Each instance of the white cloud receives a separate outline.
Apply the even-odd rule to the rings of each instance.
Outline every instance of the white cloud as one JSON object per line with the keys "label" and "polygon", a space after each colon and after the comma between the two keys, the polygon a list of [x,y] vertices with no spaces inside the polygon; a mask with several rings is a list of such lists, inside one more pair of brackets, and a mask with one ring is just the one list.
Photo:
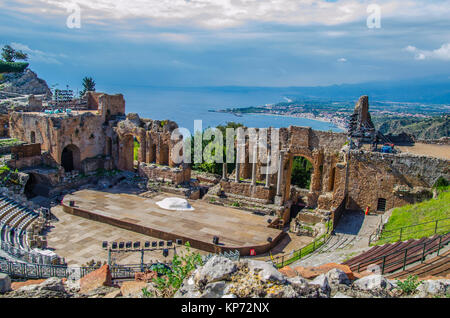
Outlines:
{"label": "white cloud", "polygon": [[405,50],[406,51],[414,54],[414,58],[417,60],[435,59],[438,60],[450,61],[450,43],[444,43],[440,48],[433,50],[423,50],[416,48],[418,47],[410,46],[406,47]]}
{"label": "white cloud", "polygon": [[28,46],[24,44],[13,42],[10,44],[15,50],[20,50],[29,55],[29,60],[34,61],[41,62],[49,64],[63,64],[57,59],[60,58],[64,58],[65,56],[61,54],[59,55],[51,53],[47,53],[39,50],[34,50],[32,49]]}
{"label": "white cloud", "polygon": [[339,61],[338,62],[344,63],[348,61],[347,60],[346,58],[341,58],[337,60]]}
{"label": "white cloud", "polygon": [[[365,21],[367,17],[367,8],[374,0],[342,0],[334,2],[328,2],[321,0],[136,0],[130,1],[114,0],[20,0],[21,6],[16,9],[32,13],[44,10],[49,13],[55,13],[67,15],[67,7],[75,2],[82,8],[82,19],[94,23],[99,23],[100,20],[104,21],[134,19],[143,19],[152,25],[185,25],[216,29],[237,26],[251,22],[268,22],[295,25],[307,25],[311,24],[330,25],[335,25],[357,21]],[[407,17],[411,18],[422,16],[431,18],[446,17],[450,14],[450,0],[429,1],[415,0],[378,0],[377,4],[381,6],[382,18],[393,17],[398,18]],[[26,2],[28,7],[23,6]]]}

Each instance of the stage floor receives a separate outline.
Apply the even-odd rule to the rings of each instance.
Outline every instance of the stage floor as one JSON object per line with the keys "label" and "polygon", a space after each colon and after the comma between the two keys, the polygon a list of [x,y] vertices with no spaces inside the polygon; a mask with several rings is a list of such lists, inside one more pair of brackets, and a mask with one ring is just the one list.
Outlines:
{"label": "stage floor", "polygon": [[[173,211],[160,208],[155,202],[174,195],[161,193],[150,199],[135,195],[104,192],[89,190],[81,190],[65,196],[63,200],[64,211],[70,213],[123,228],[143,234],[168,240],[173,240],[179,238],[190,242],[193,247],[203,250],[213,252],[238,249],[242,255],[247,255],[252,247],[259,254],[267,252],[281,239],[283,232],[279,230],[267,227],[267,216],[260,216],[244,211],[227,207],[218,206],[199,200],[193,200],[188,202],[196,209],[192,211]],[[214,236],[219,236],[219,245],[211,244]],[[75,207],[69,207],[69,200],[75,200]],[[270,236],[273,242],[267,241]]]}

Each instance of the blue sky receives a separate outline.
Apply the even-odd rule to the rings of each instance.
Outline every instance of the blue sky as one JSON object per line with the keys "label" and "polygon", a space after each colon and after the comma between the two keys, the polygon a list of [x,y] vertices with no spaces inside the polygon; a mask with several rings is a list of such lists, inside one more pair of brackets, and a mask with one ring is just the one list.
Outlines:
{"label": "blue sky", "polygon": [[[120,86],[220,86],[225,85],[248,86],[309,86],[364,82],[378,80],[406,79],[437,75],[450,75],[450,0],[380,0],[376,1],[342,0],[329,1],[321,0],[143,0],[128,1],[96,0],[59,1],[55,0],[0,0],[0,44],[10,44],[29,53],[31,66],[50,85],[77,87],[85,75],[92,76],[101,88],[120,91]],[[381,28],[367,28],[367,6],[377,3],[381,9]],[[81,28],[69,29],[65,23],[75,2],[81,9]]]}

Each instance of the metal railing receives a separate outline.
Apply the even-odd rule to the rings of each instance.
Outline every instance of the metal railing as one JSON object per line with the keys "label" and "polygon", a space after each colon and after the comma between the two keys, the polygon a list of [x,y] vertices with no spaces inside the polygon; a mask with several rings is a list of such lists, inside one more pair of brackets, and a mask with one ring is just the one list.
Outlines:
{"label": "metal railing", "polygon": [[56,261],[57,262],[63,261],[57,255],[53,256],[45,255],[32,250],[28,250],[17,247],[5,241],[1,241],[0,246],[1,250],[5,252],[12,257],[28,263],[37,263],[43,265],[49,265]]}
{"label": "metal railing", "polygon": [[321,235],[311,243],[297,250],[294,250],[287,254],[282,255],[274,257],[270,254],[270,259],[266,261],[271,263],[278,268],[281,268],[290,264],[312,253],[322,246],[327,242],[330,237],[332,233],[332,222],[328,221],[327,224],[327,232]]}
{"label": "metal railing", "polygon": [[[66,265],[49,265],[26,263],[15,262],[0,258],[0,272],[7,274],[11,276],[29,279],[40,279],[53,277],[64,278],[73,278],[78,279],[98,269],[100,267],[70,267]],[[137,264],[135,265],[111,265],[110,268],[111,274],[113,279],[119,279],[134,278],[135,273],[142,271],[142,264]],[[156,263],[145,264],[144,269],[150,269],[152,265],[161,264],[161,262]],[[170,263],[165,262],[164,264],[170,266]]]}
{"label": "metal railing", "polygon": [[240,257],[240,252],[237,250],[233,251],[231,251],[227,252],[227,251],[216,254],[211,253],[206,255],[202,257],[203,262],[205,263],[211,258],[216,255],[221,256],[228,258],[233,261],[239,261]]}
{"label": "metal railing", "polygon": [[[415,244],[406,248],[384,255],[380,256],[358,263],[357,272],[360,272],[362,266],[366,268],[370,265],[379,263],[381,261],[380,271],[383,276],[387,268],[397,265],[401,265],[402,270],[405,270],[406,266],[411,263],[415,262],[419,260],[423,263],[427,255],[437,252],[437,256],[439,256],[440,250],[446,246],[449,242],[449,238],[446,238],[450,232],[449,232],[434,239],[426,241],[422,243]],[[438,245],[432,245],[437,239]],[[403,254],[403,257],[398,258],[397,255],[399,256]],[[389,258],[393,259],[391,262],[387,259]],[[411,255],[410,251],[414,249]]]}
{"label": "metal railing", "polygon": [[[397,241],[401,241],[405,239],[414,238],[410,235],[416,234],[422,232],[427,232],[422,236],[427,236],[444,233],[450,230],[450,218],[444,218],[426,222],[420,223],[402,227],[397,228],[390,230],[386,230],[382,227],[379,229],[369,237],[369,246],[373,241],[381,242],[386,241],[386,243],[392,242],[393,240]],[[416,238],[420,237],[413,237]]]}

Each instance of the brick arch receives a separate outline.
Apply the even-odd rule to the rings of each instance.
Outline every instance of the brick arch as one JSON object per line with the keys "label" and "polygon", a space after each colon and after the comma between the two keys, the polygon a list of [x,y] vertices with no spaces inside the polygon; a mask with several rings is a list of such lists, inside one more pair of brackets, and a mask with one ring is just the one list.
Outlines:
{"label": "brick arch", "polygon": [[119,135],[119,141],[118,150],[119,148],[118,168],[121,170],[134,171],[134,138],[136,138],[140,145],[138,156],[138,161],[145,162],[145,139],[143,139],[138,135],[136,135],[129,133],[123,135]]}
{"label": "brick arch", "polygon": [[73,170],[80,170],[81,168],[81,156],[79,147],[74,144],[69,144],[64,147],[61,153],[60,161],[61,167],[62,165],[66,172],[69,172]]}
{"label": "brick arch", "polygon": [[[286,154],[284,168],[285,177],[284,200],[290,200],[291,188],[291,177],[293,161],[295,157],[302,157],[308,160],[312,165],[313,169],[311,177],[309,192],[311,194],[310,198],[316,198],[320,195],[321,189],[321,181],[323,172],[321,168],[322,164],[321,153],[316,151],[312,151],[308,149],[302,149],[304,150],[291,151]],[[316,205],[315,199],[309,201],[308,203],[312,206]]]}

